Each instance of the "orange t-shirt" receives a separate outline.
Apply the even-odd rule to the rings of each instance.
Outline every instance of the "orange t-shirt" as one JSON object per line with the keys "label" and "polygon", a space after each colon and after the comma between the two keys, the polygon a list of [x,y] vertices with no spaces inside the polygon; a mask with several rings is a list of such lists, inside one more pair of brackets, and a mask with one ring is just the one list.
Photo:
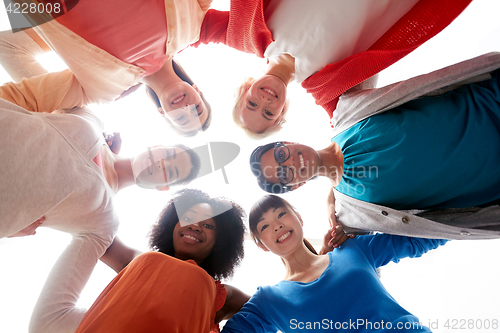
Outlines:
{"label": "orange t-shirt", "polygon": [[218,331],[214,323],[215,314],[224,304],[226,297],[226,292],[224,286],[217,282],[193,261],[182,261],[159,252],[148,252],[137,257],[124,269],[120,272],[101,294],[88,311],[84,317],[76,332],[111,332],[144,333],[164,332],[175,333],[210,332],[214,329]]}

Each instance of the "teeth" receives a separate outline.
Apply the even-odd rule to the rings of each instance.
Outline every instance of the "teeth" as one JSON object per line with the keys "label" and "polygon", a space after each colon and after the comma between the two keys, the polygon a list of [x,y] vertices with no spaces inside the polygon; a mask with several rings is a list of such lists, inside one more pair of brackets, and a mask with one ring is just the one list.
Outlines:
{"label": "teeth", "polygon": [[291,233],[291,231],[288,232],[281,236],[278,240],[278,242],[281,242],[287,238],[288,238],[288,237]]}
{"label": "teeth", "polygon": [[301,168],[305,168],[305,165],[303,157],[300,153],[299,156],[299,157]]}
{"label": "teeth", "polygon": [[174,104],[178,103],[178,102],[182,101],[182,99],[186,96],[183,95],[181,96],[177,99],[172,102]]}
{"label": "teeth", "polygon": [[183,235],[183,237],[191,239],[199,242],[199,239],[196,238],[192,236],[188,235]]}
{"label": "teeth", "polygon": [[276,94],[272,91],[269,89],[266,88],[263,90],[270,94],[276,97]]}

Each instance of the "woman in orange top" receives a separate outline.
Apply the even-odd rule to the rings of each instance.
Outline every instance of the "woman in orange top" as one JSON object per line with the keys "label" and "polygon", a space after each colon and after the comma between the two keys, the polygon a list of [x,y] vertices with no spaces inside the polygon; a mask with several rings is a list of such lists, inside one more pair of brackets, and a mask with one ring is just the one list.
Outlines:
{"label": "woman in orange top", "polygon": [[[105,289],[84,316],[76,332],[207,332],[218,331],[217,322],[230,317],[239,310],[250,297],[237,289],[220,283],[219,279],[230,277],[243,256],[244,225],[242,219],[244,212],[237,204],[222,198],[211,198],[204,192],[193,189],[185,189],[176,193],[163,210],[152,229],[150,237],[150,246],[155,251],[142,254],[130,261],[138,252],[126,247],[116,240],[101,259],[117,271],[126,266]],[[32,318],[31,327],[36,326],[40,332],[47,332],[44,327],[37,326],[36,320],[60,310],[48,307],[41,313],[36,313],[37,318]],[[53,297],[63,299],[64,295],[53,292]],[[68,306],[63,302],[51,302],[62,307]],[[73,287],[82,289],[85,283]],[[58,332],[55,326],[50,332]]]}

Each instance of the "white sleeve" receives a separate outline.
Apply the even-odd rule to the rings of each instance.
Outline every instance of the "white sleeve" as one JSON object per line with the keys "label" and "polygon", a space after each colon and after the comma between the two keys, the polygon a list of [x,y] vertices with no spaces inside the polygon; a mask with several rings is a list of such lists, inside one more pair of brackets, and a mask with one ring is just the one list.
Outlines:
{"label": "white sleeve", "polygon": [[106,240],[94,234],[81,234],[74,235],[71,242],[59,258],[48,276],[33,312],[29,327],[29,333],[55,333],[62,332],[66,333],[76,331],[86,311],[85,309],[76,308],[76,304],[82,291],[88,280],[98,260],[109,245],[109,240]]}

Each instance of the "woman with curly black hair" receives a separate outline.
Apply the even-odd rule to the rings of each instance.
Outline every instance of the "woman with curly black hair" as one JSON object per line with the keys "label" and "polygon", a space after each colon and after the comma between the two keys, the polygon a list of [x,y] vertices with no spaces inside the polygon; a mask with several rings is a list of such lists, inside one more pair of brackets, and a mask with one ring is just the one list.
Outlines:
{"label": "woman with curly black hair", "polygon": [[[240,206],[230,201],[220,198],[211,198],[205,193],[199,190],[191,189],[184,189],[176,193],[175,197],[165,206],[151,232],[149,245],[151,249],[171,256],[178,257],[176,249],[176,226],[194,221],[192,207],[205,204],[210,206],[214,214],[216,237],[212,250],[205,259],[196,263],[216,280],[232,276],[234,268],[244,256],[243,243],[244,226],[241,222],[244,212]],[[194,232],[196,223],[184,226]],[[200,227],[204,227],[205,220]],[[193,246],[201,243],[195,242]],[[181,221],[183,219],[192,221]]]}
{"label": "woman with curly black hair", "polygon": [[[218,331],[217,325],[222,319],[227,319],[237,312],[250,297],[234,287],[221,284],[219,279],[230,277],[235,267],[243,258],[243,244],[245,228],[243,222],[244,211],[238,204],[224,198],[212,198],[202,191],[191,189],[183,189],[175,194],[162,211],[150,234],[150,246],[153,251],[138,255],[139,252],[127,247],[117,239],[101,259],[119,273],[104,290],[84,316],[75,332],[207,332]],[[73,309],[62,309],[67,305],[59,299],[43,311],[52,313],[57,312],[65,316],[70,315]],[[39,313],[39,318],[44,315]]]}

